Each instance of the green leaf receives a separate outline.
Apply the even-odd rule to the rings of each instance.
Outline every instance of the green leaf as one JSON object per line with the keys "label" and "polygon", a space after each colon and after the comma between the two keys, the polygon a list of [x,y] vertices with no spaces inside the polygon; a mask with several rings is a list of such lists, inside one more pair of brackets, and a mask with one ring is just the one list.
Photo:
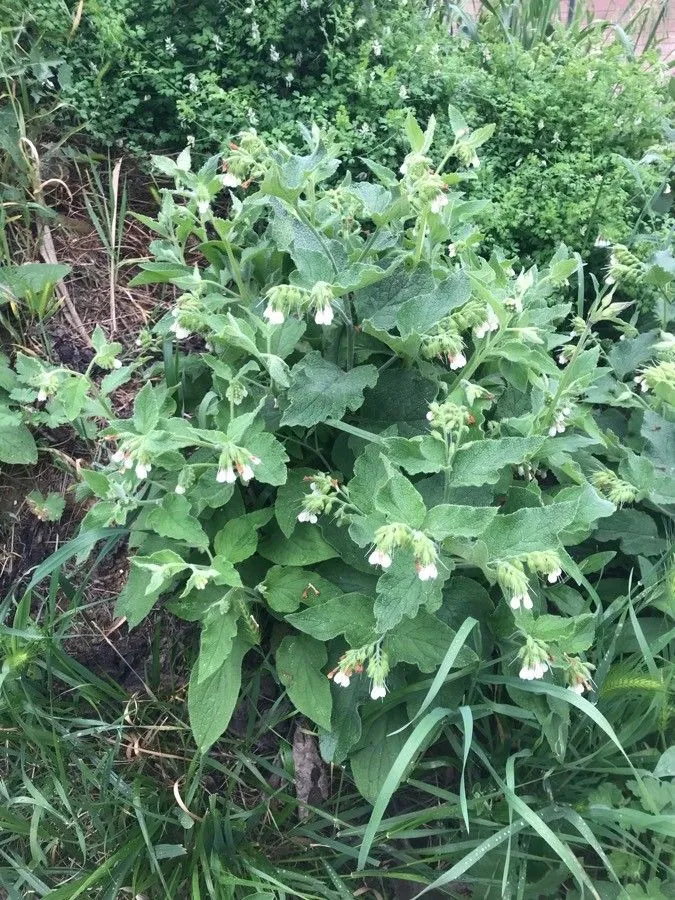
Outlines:
{"label": "green leaf", "polygon": [[132,565],[129,570],[127,580],[116,600],[114,610],[115,617],[124,617],[127,621],[128,628],[132,629],[145,619],[157,601],[161,593],[161,587],[149,591],[152,576],[152,572]]}
{"label": "green leaf", "polygon": [[367,365],[354,368],[347,372],[325,359],[317,351],[306,355],[304,359],[291,369],[292,383],[287,395],[290,402],[281,419],[281,425],[300,425],[308,427],[330,418],[341,419],[348,409],[354,413],[363,403],[363,392],[366,387],[373,387],[377,380],[377,370],[375,366]]}
{"label": "green leaf", "polygon": [[36,464],[38,457],[37,445],[29,429],[24,424],[17,424],[0,427],[0,463],[31,465]]}
{"label": "green leaf", "polygon": [[161,536],[184,542],[192,547],[203,550],[209,547],[209,539],[198,520],[190,514],[191,505],[185,496],[174,494],[165,494],[160,506],[152,509],[147,516],[146,521],[147,526]]}
{"label": "green leaf", "polygon": [[149,382],[146,382],[137,395],[134,404],[133,422],[136,429],[140,434],[148,434],[154,430],[159,422],[161,405],[157,393]]}
{"label": "green leaf", "polygon": [[523,508],[511,514],[496,516],[481,537],[481,541],[486,546],[490,560],[509,559],[532,551],[551,549],[559,543],[559,535],[568,528],[586,526],[587,515],[602,516],[610,515],[614,509],[613,504],[601,499],[592,488],[587,487],[576,493],[576,498],[552,503],[545,507]]}
{"label": "green leaf", "polygon": [[545,437],[509,437],[469,442],[459,448],[454,459],[451,474],[451,486],[478,486],[497,483],[501,470],[507,465],[517,465],[528,461],[537,455],[544,445]]}
{"label": "green leaf", "polygon": [[[424,610],[420,610],[412,622],[404,621],[387,633],[384,644],[384,648],[388,654],[392,667],[401,661],[416,665],[424,673],[434,672],[443,661],[448,649],[456,635],[455,631],[438,618]],[[477,661],[477,656],[469,647],[463,647],[452,662],[455,667],[463,667]]]}
{"label": "green leaf", "polygon": [[442,585],[450,573],[439,565],[439,575],[434,581],[422,582],[417,575],[412,553],[402,550],[396,550],[392,564],[380,577],[377,584],[377,595],[374,606],[378,631],[381,635],[394,628],[405,617],[414,619],[421,607],[425,607],[432,613],[442,604]]}
{"label": "green leaf", "polygon": [[353,647],[359,647],[371,642],[377,637],[375,630],[375,620],[373,612],[373,598],[357,593],[350,593],[338,596],[325,602],[319,602],[305,609],[286,616],[286,621],[299,630],[321,641],[327,641],[344,634],[348,644]]}
{"label": "green leaf", "polygon": [[593,642],[595,631],[595,618],[593,614],[588,613],[571,618],[557,616],[545,614],[534,618],[528,617],[522,619],[519,623],[520,628],[527,634],[536,639],[549,643],[558,643],[564,652],[571,653],[579,653],[589,649]]}
{"label": "green leaf", "polygon": [[257,548],[258,540],[257,530],[254,522],[245,516],[241,516],[226,523],[214,538],[214,548],[217,555],[226,559],[231,563],[235,564],[241,562],[254,554]]}
{"label": "green leaf", "polygon": [[171,550],[167,549],[155,552],[148,556],[135,556],[131,558],[132,565],[142,570],[149,572],[151,576],[145,591],[145,594],[158,593],[168,585],[174,577],[190,566],[178,554]]}
{"label": "green leaf", "polygon": [[659,536],[657,524],[649,514],[640,510],[627,508],[617,510],[611,517],[598,528],[595,537],[600,541],[619,541],[623,553],[636,556],[656,556],[666,551],[668,546],[667,541]]}
{"label": "green leaf", "polygon": [[31,511],[40,521],[55,522],[59,521],[65,509],[65,499],[61,495],[54,492],[49,492],[45,497],[39,490],[34,490],[29,493],[26,498],[28,506]]}
{"label": "green leaf", "polygon": [[233,641],[237,633],[238,610],[232,607],[229,598],[225,598],[209,608],[203,620],[200,642],[200,650],[196,665],[197,671],[197,682],[201,683],[215,674],[227,660],[232,648]]}
{"label": "green leaf", "polygon": [[471,291],[469,279],[464,272],[457,272],[450,275],[446,280],[435,286],[434,290],[404,302],[398,311],[396,321],[398,329],[402,337],[406,338],[414,333],[424,334],[435,325],[453,309],[465,304],[469,299]]}
{"label": "green leaf", "polygon": [[276,486],[283,485],[286,481],[288,472],[286,466],[289,458],[285,451],[284,446],[270,432],[259,432],[254,434],[246,433],[245,438],[245,444],[248,451],[260,459],[260,463],[254,466],[255,479],[259,482]]}
{"label": "green leaf", "polygon": [[306,635],[285,636],[276,652],[276,666],[279,677],[296,709],[328,732],[331,727],[332,699],[329,680],[321,670],[327,663],[327,653],[325,645]]}
{"label": "green leaf", "polygon": [[304,468],[297,468],[290,471],[286,483],[278,488],[274,507],[276,519],[280,530],[289,539],[297,527],[301,527],[296,519],[302,508],[304,495],[310,493],[309,482],[304,479],[316,474],[315,470]]}
{"label": "green leaf", "polygon": [[397,707],[378,717],[364,729],[361,742],[364,746],[352,755],[350,762],[353,778],[359,792],[370,804],[374,804],[406,741],[406,736],[400,729],[406,719],[403,708]]}
{"label": "green leaf", "polygon": [[188,711],[191,729],[200,752],[205,753],[218,739],[228,726],[238,698],[241,684],[241,663],[250,644],[239,634],[233,641],[231,651],[221,666],[209,677],[201,681],[198,677],[198,663],[193,667],[188,690]]}
{"label": "green leaf", "polygon": [[433,293],[436,287],[436,280],[430,271],[418,269],[413,273],[397,271],[375,284],[356,292],[354,296],[355,307],[360,321],[367,320],[376,328],[386,331],[393,330],[397,325],[397,316],[403,304],[427,294]]}
{"label": "green leaf", "polygon": [[405,128],[409,143],[412,151],[416,153],[422,152],[425,141],[424,133],[415,118],[412,112],[408,111],[405,122]]}
{"label": "green leaf", "polygon": [[440,504],[429,511],[422,527],[425,532],[436,540],[442,540],[447,537],[458,537],[467,538],[476,537],[483,533],[499,511],[496,507],[477,507],[448,504]]}
{"label": "green leaf", "polygon": [[390,522],[402,522],[414,528],[419,528],[425,519],[427,511],[424,503],[419,493],[408,479],[399,473],[395,473],[378,491],[375,500],[375,508],[385,515]]}
{"label": "green leaf", "polygon": [[263,595],[267,604],[272,610],[282,613],[293,613],[302,605],[311,605],[324,602],[341,595],[342,591],[334,584],[309,570],[288,566],[274,566],[269,569],[263,582],[257,586],[257,590]]}
{"label": "green leaf", "polygon": [[442,442],[428,435],[408,439],[401,437],[393,437],[384,439],[387,456],[390,461],[402,468],[411,475],[435,473],[441,471],[445,464],[445,449]]}
{"label": "green leaf", "polygon": [[374,804],[372,814],[364,833],[363,839],[359,852],[357,871],[363,870],[378,829],[391,798],[401,782],[413,759],[425,742],[428,736],[441,720],[447,716],[450,711],[440,708],[432,711],[419,722],[404,744],[390,768],[387,774]]}
{"label": "green leaf", "polygon": [[270,561],[281,565],[300,566],[309,565],[336,557],[338,554],[333,547],[324,540],[318,526],[314,526],[300,529],[295,533],[292,541],[288,541],[278,527],[272,526],[271,533],[264,537],[259,546],[258,551],[261,556]]}

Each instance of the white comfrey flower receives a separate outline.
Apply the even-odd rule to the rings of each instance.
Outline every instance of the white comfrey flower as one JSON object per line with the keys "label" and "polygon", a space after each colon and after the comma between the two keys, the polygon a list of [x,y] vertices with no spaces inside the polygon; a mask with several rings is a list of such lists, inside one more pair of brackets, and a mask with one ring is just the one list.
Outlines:
{"label": "white comfrey flower", "polygon": [[116,464],[122,464],[125,460],[125,454],[120,448],[113,453],[111,457],[111,461]]}
{"label": "white comfrey flower", "polygon": [[565,417],[565,410],[563,410],[562,413],[558,414],[553,424],[549,427],[548,431],[549,437],[554,437],[558,434],[564,433],[566,429]]}
{"label": "white comfrey flower", "polygon": [[44,402],[47,400],[48,396],[47,392],[42,388],[40,388],[37,395],[37,401],[40,402]]}
{"label": "white comfrey flower", "polygon": [[287,72],[284,78],[285,81],[287,86],[290,87],[294,80],[294,76],[292,72]]}
{"label": "white comfrey flower", "polygon": [[644,375],[636,375],[633,380],[636,386],[642,393],[646,393],[649,389],[648,384]]}
{"label": "white comfrey flower", "polygon": [[330,325],[334,318],[333,308],[329,304],[317,310],[314,317],[315,323],[319,325]]}
{"label": "white comfrey flower", "polygon": [[133,459],[129,456],[125,455],[124,457],[123,464],[124,469],[129,470],[133,468],[134,462],[133,464]]}
{"label": "white comfrey flower", "polygon": [[210,204],[209,200],[202,200],[198,201],[197,207],[200,217],[203,218],[207,215],[210,210]]}
{"label": "white comfrey flower", "polygon": [[196,139],[194,135],[187,135],[186,141],[189,148],[194,148],[196,141]]}
{"label": "white comfrey flower", "polygon": [[567,365],[569,361],[564,351],[564,350],[559,353],[557,357],[557,361],[559,365],[563,366]]}
{"label": "white comfrey flower", "polygon": [[399,96],[400,99],[405,100],[408,98],[409,94],[407,87],[405,85],[401,85],[398,92]]}
{"label": "white comfrey flower", "polygon": [[243,482],[249,482],[255,478],[255,474],[253,470],[250,465],[244,463],[239,469],[239,475]]}
{"label": "white comfrey flower", "polygon": [[236,188],[241,185],[241,180],[231,173],[227,172],[221,176],[221,182],[224,187]]}
{"label": "white comfrey flower", "polygon": [[384,684],[373,684],[370,694],[371,699],[375,700],[382,699],[386,696],[387,692],[386,688]]}
{"label": "white comfrey flower", "polygon": [[307,510],[302,510],[297,517],[297,521],[304,523],[316,524],[318,520],[317,515]]}
{"label": "white comfrey flower", "polygon": [[477,154],[474,153],[469,163],[470,166],[476,169],[480,167],[480,160]]}
{"label": "white comfrey flower", "polygon": [[435,580],[439,574],[436,566],[433,562],[429,564],[417,567],[417,572],[418,578],[423,581]]}
{"label": "white comfrey flower", "polygon": [[568,685],[568,690],[569,690],[579,695],[581,695],[584,693],[585,689],[583,682],[577,682],[571,685]]}
{"label": "white comfrey flower", "polygon": [[192,93],[198,93],[199,89],[199,82],[197,76],[193,73],[189,73],[187,77],[188,86],[188,90]]}
{"label": "white comfrey flower", "polygon": [[274,63],[278,62],[280,58],[280,54],[274,44],[271,44],[269,53],[270,59]]}
{"label": "white comfrey flower", "polygon": [[376,549],[368,556],[368,562],[372,565],[376,566],[378,565],[384,569],[388,569],[392,563],[392,558],[387,552]]}
{"label": "white comfrey flower", "polygon": [[448,364],[450,369],[454,371],[463,368],[467,364],[467,360],[465,354],[461,351],[451,356],[448,356]]}
{"label": "white comfrey flower", "polygon": [[525,592],[521,594],[512,596],[510,600],[510,606],[514,611],[522,608],[529,610],[533,609],[533,602],[528,592]]}
{"label": "white comfrey flower", "polygon": [[553,570],[547,574],[547,580],[549,584],[554,584],[562,577],[563,573],[562,569],[559,567]]}
{"label": "white comfrey flower", "polygon": [[372,50],[373,54],[377,57],[381,56],[382,50],[382,46],[379,40],[375,39],[372,44]]}
{"label": "white comfrey flower", "polygon": [[443,192],[439,192],[432,200],[430,204],[430,209],[432,213],[438,214],[448,203],[448,198]]}
{"label": "white comfrey flower", "polygon": [[231,465],[224,468],[219,468],[216,475],[216,481],[219,483],[233,484],[236,480],[236,473]]}
{"label": "white comfrey flower", "polygon": [[174,493],[178,495],[184,495],[186,491],[186,489],[183,485],[179,484],[174,488]]}
{"label": "white comfrey flower", "polygon": [[498,330],[499,326],[499,320],[490,306],[488,306],[485,320],[474,328],[474,334],[477,339],[482,339],[490,332]]}
{"label": "white comfrey flower", "polygon": [[333,682],[339,686],[344,687],[348,687],[350,683],[350,677],[341,671],[337,671],[333,678]]}
{"label": "white comfrey flower", "polygon": [[176,49],[175,45],[170,37],[165,38],[164,46],[165,52],[167,56],[172,57],[176,55]]}
{"label": "white comfrey flower", "polygon": [[171,325],[169,330],[174,333],[177,340],[185,339],[190,336],[190,331],[186,328],[181,325],[177,319]]}
{"label": "white comfrey flower", "polygon": [[519,672],[519,677],[523,680],[540,680],[548,670],[548,665],[543,662],[537,662],[530,666],[523,666]]}
{"label": "white comfrey flower", "polygon": [[263,317],[268,320],[269,324],[274,325],[279,325],[283,323],[285,318],[283,311],[275,309],[270,305],[268,305],[263,312]]}
{"label": "white comfrey flower", "polygon": [[147,463],[138,462],[135,467],[135,473],[136,477],[140,480],[144,480],[147,476],[151,469],[151,465]]}

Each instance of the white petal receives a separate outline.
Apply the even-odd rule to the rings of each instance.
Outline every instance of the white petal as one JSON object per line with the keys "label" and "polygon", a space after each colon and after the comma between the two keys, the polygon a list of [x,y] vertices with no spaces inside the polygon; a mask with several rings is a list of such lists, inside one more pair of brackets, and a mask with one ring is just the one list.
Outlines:
{"label": "white petal", "polygon": [[525,592],[522,596],[522,603],[525,609],[530,610],[533,608],[533,602],[529,594],[530,593]]}

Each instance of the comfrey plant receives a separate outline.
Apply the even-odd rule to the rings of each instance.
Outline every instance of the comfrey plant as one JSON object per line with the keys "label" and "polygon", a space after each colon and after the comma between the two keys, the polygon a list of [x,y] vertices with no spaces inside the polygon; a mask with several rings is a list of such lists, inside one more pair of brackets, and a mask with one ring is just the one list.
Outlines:
{"label": "comfrey plant", "polygon": [[[558,757],[564,755],[573,695],[594,690],[594,634],[604,603],[588,575],[616,558],[617,575],[634,565],[631,555],[658,556],[667,551],[661,524],[673,497],[668,446],[675,428],[670,398],[661,391],[644,394],[632,381],[650,349],[605,337],[627,327],[608,284],[585,304],[580,262],[562,247],[544,269],[521,270],[516,261],[479,255],[481,237],[471,221],[484,204],[464,200],[460,185],[489,129],[471,133],[458,124],[454,144],[438,165],[432,156],[433,119],[424,132],[411,117],[406,127],[411,149],[397,172],[366,159],[371,181],[333,180],[340,163],[317,130],[305,134],[310,150],[303,156],[267,146],[253,131],[239,136],[224,159],[212,158],[194,173],[188,151],[155,162],[176,184],[164,190],[158,219],[142,218],[156,235],[139,282],[162,281],[176,286],[174,306],[140,341],[149,361],[131,418],[110,418],[99,464],[84,472],[81,492],[96,496],[81,529],[116,527],[128,532],[132,571],[116,608],[134,627],[162,597],[179,617],[201,623],[201,643],[188,690],[189,719],[198,745],[204,752],[222,735],[238,700],[243,658],[260,643],[274,654],[278,679],[296,709],[318,727],[323,757],[339,765],[351,758],[358,787],[370,800],[377,794],[363,757],[378,751],[372,729],[385,731],[433,703],[455,706],[477,690],[503,691],[536,722]],[[648,523],[649,540],[637,550],[630,545],[630,524],[635,516]],[[425,700],[425,676],[441,667],[447,684]],[[627,541],[621,552],[598,553],[599,541]],[[581,281],[576,310],[567,299],[567,280]],[[653,351],[672,361],[672,351],[656,334]],[[460,170],[448,175],[443,166],[453,156]]]}

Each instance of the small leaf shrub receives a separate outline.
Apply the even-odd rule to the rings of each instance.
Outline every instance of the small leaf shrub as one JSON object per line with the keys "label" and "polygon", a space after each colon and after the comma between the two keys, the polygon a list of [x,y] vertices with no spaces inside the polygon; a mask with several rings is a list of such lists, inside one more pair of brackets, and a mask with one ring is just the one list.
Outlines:
{"label": "small leaf shrub", "polygon": [[[189,140],[206,155],[222,148],[225,137],[251,125],[269,142],[284,141],[297,150],[302,142],[295,121],[313,121],[333,131],[354,174],[363,155],[389,166],[404,152],[400,134],[408,109],[423,121],[453,104],[464,111],[471,128],[490,120],[497,126],[470,194],[490,197],[494,206],[480,223],[493,243],[529,262],[545,260],[560,242],[587,255],[597,235],[610,240],[625,240],[640,210],[640,190],[616,154],[637,160],[662,137],[662,121],[670,116],[666,70],[655,54],[630,59],[621,43],[607,43],[602,27],[561,29],[529,49],[505,38],[489,21],[478,28],[472,41],[450,33],[441,15],[419,0],[339,3],[328,0],[252,3],[234,12],[211,0],[181,6],[153,1],[87,4],[76,31],[66,6],[41,0],[30,8],[41,50],[63,60],[57,74],[62,99],[95,139],[136,149],[177,150]],[[10,4],[6,16],[14,22],[26,13]],[[452,133],[441,122],[438,138],[451,143]],[[651,166],[644,170],[647,183],[659,181]]]}

